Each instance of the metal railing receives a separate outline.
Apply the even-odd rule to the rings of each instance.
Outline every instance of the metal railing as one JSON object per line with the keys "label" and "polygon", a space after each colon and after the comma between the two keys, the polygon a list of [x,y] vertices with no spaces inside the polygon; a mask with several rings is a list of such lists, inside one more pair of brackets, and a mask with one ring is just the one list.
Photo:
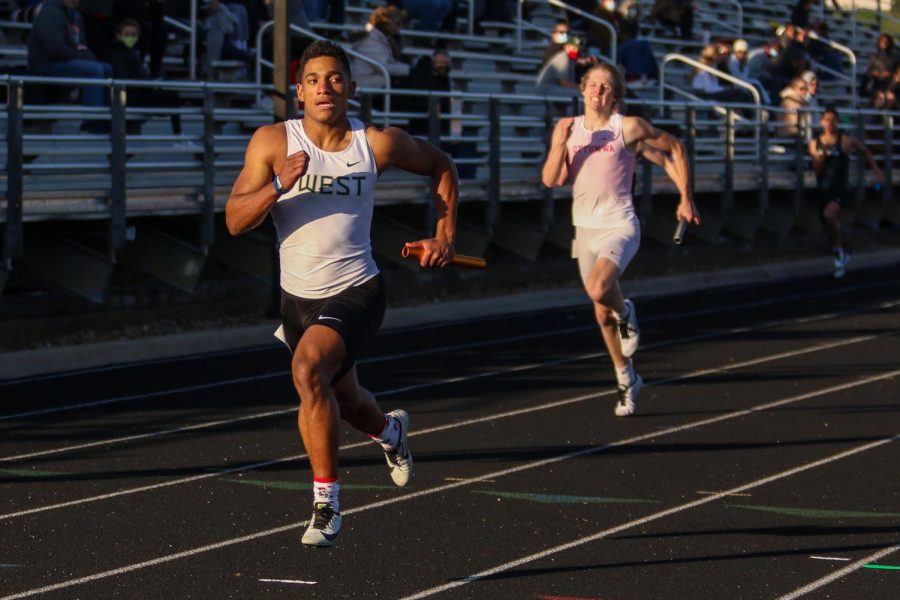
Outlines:
{"label": "metal railing", "polygon": [[807,32],[808,37],[818,41],[845,55],[850,63],[851,73],[849,76],[832,70],[831,73],[849,83],[851,90],[852,104],[856,107],[858,94],[857,89],[858,84],[857,75],[857,63],[855,53],[848,47],[827,38],[822,37],[811,30]]}
{"label": "metal railing", "polygon": [[[4,257],[7,265],[22,253],[22,228],[30,209],[32,220],[41,203],[29,208],[25,198],[49,189],[65,190],[68,198],[76,198],[82,188],[95,200],[104,188],[109,201],[90,201],[90,209],[76,208],[66,218],[108,218],[112,253],[124,244],[126,221],[136,214],[199,214],[204,225],[202,244],[213,243],[213,215],[222,209],[216,198],[240,170],[244,150],[254,128],[272,121],[270,112],[216,106],[218,94],[255,95],[261,88],[252,84],[134,81],[2,76],[0,82],[7,89],[6,122],[6,191]],[[561,105],[578,112],[578,103],[571,98],[528,95],[390,90],[391,94],[422,98],[428,106],[412,111],[373,110],[370,98],[386,91],[363,89],[356,115],[409,126],[412,118],[427,123],[428,137],[433,143],[470,147],[465,155],[456,157],[456,164],[474,169],[474,182],[483,189],[469,198],[486,201],[486,223],[494,223],[510,189],[519,189],[521,198],[541,199],[539,176],[546,141]],[[760,196],[754,211],[762,216],[767,210],[771,185],[795,189],[795,202],[789,210],[797,213],[809,171],[803,118],[796,136],[779,135],[780,115],[789,112],[774,106],[761,111],[759,104],[725,104],[725,120],[711,117],[706,103],[643,100],[629,102],[629,106],[642,109],[655,126],[677,133],[685,144],[695,181],[715,182],[717,193],[706,198],[703,210],[725,218],[731,212],[737,190],[756,190]],[[893,126],[900,113],[869,110],[842,110],[843,117],[856,120],[852,134],[867,139],[877,159],[883,162],[886,179],[881,201],[885,208],[893,203],[893,159],[899,152],[893,136]],[[41,106],[25,104],[25,88],[30,85],[103,86],[110,90],[110,107],[89,109],[79,106]],[[170,89],[202,95],[202,106],[165,109],[129,106],[127,90],[133,87]],[[131,135],[125,126],[129,120],[167,117],[175,113],[185,116],[192,133],[185,135]],[[29,123],[45,120],[79,122],[86,119],[108,122],[110,133],[89,135],[59,132],[31,133]],[[158,207],[134,208],[129,197],[156,191]],[[759,118],[740,121],[740,128],[752,128],[752,137],[735,130],[735,110],[759,111]],[[186,201],[173,208],[172,187],[193,188],[175,195],[196,195],[196,201]],[[643,166],[641,195],[652,195],[652,179],[647,178],[653,167]],[[441,135],[442,122],[463,125],[450,135]],[[439,113],[441,99],[450,98],[454,107],[447,115]],[[227,134],[220,126],[234,127],[243,120],[247,128]],[[189,148],[173,148],[170,142],[197,141]],[[426,191],[414,202],[427,202]],[[411,202],[408,195],[395,202]]]}

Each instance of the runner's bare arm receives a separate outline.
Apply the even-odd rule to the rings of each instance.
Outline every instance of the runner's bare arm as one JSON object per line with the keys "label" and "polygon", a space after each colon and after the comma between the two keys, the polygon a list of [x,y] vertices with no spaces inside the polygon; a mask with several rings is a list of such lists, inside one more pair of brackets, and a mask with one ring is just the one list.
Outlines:
{"label": "runner's bare arm", "polygon": [[[244,165],[233,186],[231,194],[225,205],[226,224],[231,235],[238,235],[256,227],[263,221],[269,210],[279,197],[273,184],[274,171],[280,155],[286,152],[286,141],[283,126],[270,125],[261,127],[255,132],[246,150]],[[299,152],[285,159],[278,175],[282,187],[286,190],[291,188],[305,171],[308,164],[308,157],[305,152]]]}
{"label": "runner's bare arm", "polygon": [[567,151],[566,144],[571,134],[574,118],[566,117],[557,122],[553,132],[549,149],[542,171],[542,183],[548,187],[557,187],[565,184],[568,179]]}
{"label": "runner's bare arm", "polygon": [[623,140],[626,145],[637,150],[639,143],[650,149],[666,153],[668,157],[664,166],[667,174],[674,183],[679,191],[681,199],[676,210],[676,219],[683,219],[692,224],[700,225],[700,215],[691,195],[690,176],[689,166],[683,145],[675,138],[669,134],[655,127],[640,117],[622,117]]}
{"label": "runner's bare arm", "polygon": [[810,156],[811,156],[812,168],[816,174],[821,174],[825,163],[825,153],[818,147],[815,139],[809,141],[807,149]]}
{"label": "runner's bare arm", "polygon": [[401,129],[393,127],[381,129],[369,126],[367,133],[380,173],[394,167],[419,175],[430,177],[432,181],[432,193],[434,198],[436,223],[434,237],[407,243],[408,247],[419,247],[425,249],[419,261],[422,267],[444,267],[450,264],[454,255],[459,184],[456,166],[447,154],[427,141],[414,138]]}
{"label": "runner's bare arm", "polygon": [[848,135],[852,149],[858,153],[862,154],[870,168],[871,168],[875,176],[877,182],[883,182],[883,175],[881,170],[874,158],[873,154],[869,150],[866,145],[856,138]]}

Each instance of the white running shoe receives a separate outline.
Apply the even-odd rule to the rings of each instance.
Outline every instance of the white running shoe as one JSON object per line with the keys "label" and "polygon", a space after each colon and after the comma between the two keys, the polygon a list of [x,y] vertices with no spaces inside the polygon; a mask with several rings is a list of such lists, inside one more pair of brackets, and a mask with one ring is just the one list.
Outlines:
{"label": "white running shoe", "polygon": [[635,413],[636,409],[635,401],[643,385],[643,381],[640,375],[636,375],[636,379],[631,386],[617,385],[618,401],[615,408],[615,415],[621,417],[629,416]]}
{"label": "white running shoe", "polygon": [[634,304],[630,299],[626,299],[624,303],[628,316],[623,320],[617,322],[620,345],[622,353],[625,358],[631,358],[637,351],[640,339],[640,332],[636,318],[636,312]]}
{"label": "white running shoe", "polygon": [[833,261],[834,269],[834,278],[842,278],[846,272],[846,266],[850,261],[851,255],[845,251],[835,253],[834,263]]}
{"label": "white running shoe", "polygon": [[335,513],[330,503],[322,502],[314,503],[314,510],[309,525],[302,538],[302,544],[323,547],[331,546],[338,535],[342,524],[342,518],[340,513]]}
{"label": "white running shoe", "polygon": [[407,436],[409,425],[409,416],[405,410],[399,409],[387,413],[388,416],[397,419],[400,425],[400,431],[399,440],[397,446],[391,450],[385,450],[385,457],[390,470],[391,478],[396,485],[402,487],[407,484],[413,472],[413,459],[407,443]]}

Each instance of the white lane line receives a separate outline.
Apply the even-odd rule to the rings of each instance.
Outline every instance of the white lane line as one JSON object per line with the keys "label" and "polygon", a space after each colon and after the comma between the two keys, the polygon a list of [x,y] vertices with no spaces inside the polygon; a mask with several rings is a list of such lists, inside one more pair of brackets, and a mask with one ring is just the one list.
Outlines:
{"label": "white lane line", "polygon": [[[305,458],[307,454],[299,454],[248,465],[229,468],[218,471],[206,473],[90,497],[27,509],[0,515],[0,521],[52,510],[183,484],[190,483],[231,473],[254,470],[286,462]],[[733,370],[839,347],[854,344],[892,335],[894,331],[884,334],[865,336],[814,345],[806,348],[706,369],[696,370],[685,374],[645,383],[645,386],[660,385]],[[592,393],[571,397],[548,403],[424,429],[409,433],[410,437],[438,432],[554,408],[586,400],[613,395],[614,391]],[[371,445],[371,441],[363,441],[339,447],[340,451]]]}
{"label": "white lane line", "polygon": [[793,600],[831,583],[849,574],[862,568],[866,565],[879,560],[891,554],[900,550],[900,543],[883,549],[862,559],[850,564],[845,567],[807,585],[782,596],[776,600]]}
{"label": "white lane line", "polygon": [[[291,413],[297,410],[296,406],[288,408],[179,428],[109,439],[35,452],[0,457],[0,462],[15,461],[82,449],[150,438],[195,429],[201,429],[243,421]],[[592,359],[606,356],[605,352],[593,352],[553,361],[537,363],[482,373],[430,381],[398,388],[375,392],[376,397],[380,397],[437,386],[539,368]],[[643,346],[644,350],[660,348],[695,341],[743,333],[785,325],[806,323],[835,318],[847,314],[858,314],[857,310],[845,313],[826,313],[801,319],[775,320],[752,327],[733,328],[725,331],[715,332],[660,342]],[[109,403],[172,393],[182,393],[185,389],[177,389],[99,401],[93,404]],[[231,381],[242,382],[259,377],[288,376],[290,371],[285,371]],[[876,309],[889,308],[900,303],[899,301],[880,304]],[[79,404],[66,407],[58,407],[60,411],[86,406]],[[203,388],[215,387],[221,384],[201,384]],[[51,409],[37,412],[45,413]],[[565,329],[558,332],[565,333]],[[186,391],[193,391],[196,387]]]}
{"label": "white lane line", "polygon": [[850,561],[852,558],[838,557],[834,557],[818,556],[812,555],[814,556],[810,556],[810,559],[822,560],[835,561]]}
{"label": "white lane line", "polygon": [[[289,375],[289,369],[273,372],[223,380],[190,386],[124,396],[96,401],[71,404],[57,407],[4,415],[0,415],[0,422],[13,419],[45,415],[123,402],[196,391],[237,384],[264,380]],[[593,330],[597,327],[592,325],[502,338],[496,338],[484,341],[396,354],[382,357],[373,357],[359,360],[358,364],[368,364],[388,360],[396,360],[443,352],[481,347],[492,345],[567,334],[579,331]],[[785,325],[800,324],[854,314],[858,314],[893,307],[900,304],[900,300],[885,302],[861,311],[856,309],[835,313],[827,313],[806,318],[774,320],[752,328],[737,328],[682,338],[676,343],[682,343],[718,337],[725,335]],[[681,318],[692,315],[711,314],[733,310],[732,306],[719,309],[706,309],[680,314],[671,318]],[[757,304],[772,304],[772,299],[756,303],[749,303],[740,308],[745,308]],[[830,292],[804,298],[813,298],[827,296]],[[594,353],[591,357],[605,355],[605,353]],[[661,345],[643,347],[646,349]],[[667,345],[675,342],[663,342]]]}
{"label": "white lane line", "polygon": [[[808,463],[738,486],[714,496],[709,496],[654,513],[573,541],[547,549],[440,586],[433,587],[402,598],[400,600],[418,600],[431,596],[509,571],[526,564],[603,539],[629,529],[643,525],[720,499],[729,495],[756,488],[849,457],[880,447],[900,439],[900,433]],[[844,571],[849,571],[856,564],[858,569],[864,564],[880,558],[896,550],[896,546],[847,567]],[[809,590],[815,589],[824,583],[815,582]],[[780,600],[789,600],[798,596],[783,596]],[[835,574],[830,580],[843,576]]]}
{"label": "white lane line", "polygon": [[[450,483],[396,497],[390,498],[342,511],[347,516],[474,484],[580,457],[599,453],[609,449],[637,443],[719,422],[725,421],[835,392],[853,388],[900,375],[900,370],[879,375],[767,403],[739,411],[669,428],[665,430],[639,435],[634,437],[557,456],[489,473],[464,481]],[[304,527],[308,524],[307,520],[285,525],[137,563],[0,598],[0,600],[14,600],[74,586],[109,577],[127,573],[211,551]],[[807,466],[789,471],[760,481],[765,483],[812,467]],[[710,496],[682,506],[693,507],[709,502],[718,498]],[[867,449],[895,440],[891,438],[868,444],[860,448]],[[858,449],[844,452],[834,456],[844,457],[863,450]],[[730,493],[745,491],[750,486],[742,486],[726,491]],[[671,509],[662,516],[679,511]],[[816,466],[822,460],[810,464]]]}
{"label": "white lane line", "polygon": [[[883,281],[864,283],[822,291],[814,295],[806,293],[792,294],[748,302],[716,306],[709,308],[683,312],[676,315],[660,315],[642,319],[642,322],[660,322],[710,314],[717,314],[737,310],[741,310],[797,300],[804,300],[846,294],[860,290],[873,289],[894,285],[894,281]],[[159,358],[133,362],[122,365],[111,365],[88,368],[60,373],[53,373],[0,381],[0,387],[17,385],[65,377],[105,372],[113,370],[171,362],[171,358]],[[204,359],[230,355],[272,351],[273,346],[258,345],[251,347],[219,351],[186,357],[190,359]],[[437,323],[429,323],[413,326],[384,330],[380,335],[403,334],[413,331],[421,331],[454,325],[455,321],[444,321]],[[477,322],[496,321],[542,312],[541,310],[533,310],[523,313],[513,313],[483,317]],[[648,300],[657,300],[666,294],[651,295],[643,296]],[[393,359],[393,355],[383,357],[371,357],[371,361]],[[592,330],[597,327],[592,325],[572,329],[575,330]],[[560,311],[571,307],[550,307],[549,311]],[[540,332],[532,335],[538,337],[551,332]],[[442,351],[441,349],[432,349],[427,352]],[[490,344],[494,342],[488,341],[482,344]],[[278,324],[272,323],[273,328]]]}
{"label": "white lane line", "polygon": [[259,578],[258,581],[263,582],[285,583],[290,584],[295,584],[314,585],[318,582],[312,581],[295,580],[285,579],[277,579]]}

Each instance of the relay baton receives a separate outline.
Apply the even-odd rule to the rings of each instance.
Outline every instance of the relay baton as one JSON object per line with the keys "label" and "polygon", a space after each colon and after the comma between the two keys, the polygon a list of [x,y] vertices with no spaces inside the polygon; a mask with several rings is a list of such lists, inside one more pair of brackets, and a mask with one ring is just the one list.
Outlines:
{"label": "relay baton", "polygon": [[[486,268],[486,261],[480,258],[462,255],[455,255],[450,263],[455,266],[463,267],[482,270]],[[401,251],[402,258],[419,259],[425,251],[421,247],[410,247],[404,246]]]}
{"label": "relay baton", "polygon": [[676,245],[680,245],[682,242],[686,231],[687,225],[687,221],[684,219],[680,219],[676,227],[673,237],[673,241]]}

